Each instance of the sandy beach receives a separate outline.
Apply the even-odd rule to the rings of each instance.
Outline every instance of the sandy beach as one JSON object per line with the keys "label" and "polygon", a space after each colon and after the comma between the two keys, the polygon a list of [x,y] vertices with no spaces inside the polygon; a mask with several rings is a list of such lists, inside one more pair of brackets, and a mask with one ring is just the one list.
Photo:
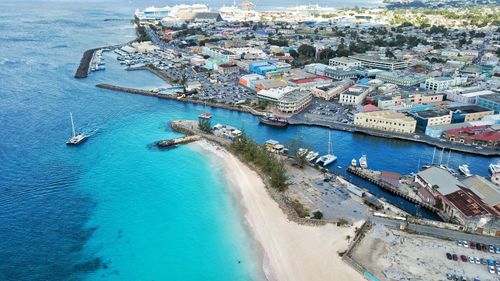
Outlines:
{"label": "sandy beach", "polygon": [[[335,226],[331,224],[323,226],[306,226],[289,221],[278,205],[269,195],[261,178],[252,170],[229,152],[206,141],[200,141],[191,145],[195,149],[207,153],[211,156],[216,157],[217,163],[223,165],[229,185],[239,194],[242,206],[245,211],[245,217],[255,240],[263,247],[263,268],[269,281],[309,281],[340,280],[347,281],[364,280],[360,274],[342,261],[338,253],[344,251],[348,247],[347,234],[354,238],[354,226],[349,228]],[[361,222],[355,225],[360,226]]]}

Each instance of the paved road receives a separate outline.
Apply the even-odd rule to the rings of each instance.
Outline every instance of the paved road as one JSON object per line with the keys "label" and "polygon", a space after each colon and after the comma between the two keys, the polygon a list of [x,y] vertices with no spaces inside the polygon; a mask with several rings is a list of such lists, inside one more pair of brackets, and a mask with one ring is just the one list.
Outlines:
{"label": "paved road", "polygon": [[[408,224],[407,228],[422,234],[439,237],[444,239],[461,240],[473,241],[490,245],[500,245],[500,238],[491,237],[479,235],[470,234],[457,231],[450,230],[427,226],[411,224]],[[402,221],[397,221],[379,217],[371,216],[370,215],[369,220],[376,224],[381,224],[392,227],[399,228]]]}

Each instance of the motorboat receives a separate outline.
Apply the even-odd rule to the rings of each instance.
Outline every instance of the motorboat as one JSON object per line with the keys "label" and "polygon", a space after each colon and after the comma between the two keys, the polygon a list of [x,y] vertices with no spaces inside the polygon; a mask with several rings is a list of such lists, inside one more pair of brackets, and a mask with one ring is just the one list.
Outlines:
{"label": "motorboat", "polygon": [[315,159],[319,156],[319,153],[314,151],[309,151],[307,155],[306,156],[306,160],[309,162],[313,161]]}
{"label": "motorboat", "polygon": [[362,155],[362,156],[359,160],[360,167],[364,169],[366,169],[368,167],[367,164],[367,159],[366,155]]}
{"label": "motorboat", "polygon": [[462,164],[461,166],[460,164],[458,168],[460,172],[461,173],[466,176],[468,177],[472,175],[470,172],[469,168],[467,164]]}

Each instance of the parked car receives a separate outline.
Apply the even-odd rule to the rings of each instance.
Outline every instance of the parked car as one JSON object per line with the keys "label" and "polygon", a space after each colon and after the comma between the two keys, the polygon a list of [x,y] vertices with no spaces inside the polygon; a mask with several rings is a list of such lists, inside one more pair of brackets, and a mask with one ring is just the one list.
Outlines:
{"label": "parked car", "polygon": [[486,259],[482,258],[481,257],[480,262],[482,265],[487,265],[487,263]]}
{"label": "parked car", "polygon": [[469,256],[468,261],[469,259],[469,263],[474,263],[474,258],[475,257]]}
{"label": "parked car", "polygon": [[495,249],[494,246],[490,245],[488,247],[488,251],[491,253],[495,253]]}
{"label": "parked car", "polygon": [[495,252],[496,254],[500,254],[500,246],[496,246],[495,248]]}
{"label": "parked car", "polygon": [[470,242],[470,248],[472,249],[476,249],[476,243],[474,242]]}
{"label": "parked car", "polygon": [[453,254],[452,257],[454,261],[457,261],[458,260],[458,256],[455,254]]}
{"label": "parked car", "polygon": [[480,251],[481,249],[481,245],[482,247],[481,243],[476,243],[476,249]]}
{"label": "parked car", "polygon": [[496,272],[495,267],[493,266],[488,266],[488,269],[491,274],[495,274]]}
{"label": "parked car", "polygon": [[482,245],[482,251],[484,252],[488,252],[488,248],[487,245],[483,244]]}
{"label": "parked car", "polygon": [[468,241],[462,241],[462,243],[463,247],[468,248],[469,248],[469,244]]}
{"label": "parked car", "polygon": [[446,256],[448,260],[451,260],[452,259],[452,255],[450,253],[446,253]]}
{"label": "parked car", "polygon": [[460,256],[460,257],[463,262],[467,262],[467,256],[463,255]]}
{"label": "parked car", "polygon": [[480,259],[478,257],[474,257],[475,263],[477,264],[481,264]]}

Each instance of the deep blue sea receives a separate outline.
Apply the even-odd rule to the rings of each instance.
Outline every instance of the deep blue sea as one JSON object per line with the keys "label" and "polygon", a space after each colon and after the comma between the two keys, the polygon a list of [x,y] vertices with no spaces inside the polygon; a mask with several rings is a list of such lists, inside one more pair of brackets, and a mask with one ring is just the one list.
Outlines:
{"label": "deep blue sea", "polygon": [[[131,41],[135,36],[130,20],[135,8],[165,3],[161,1],[9,1],[1,0],[0,5],[0,280],[262,280],[260,256],[246,226],[237,198],[228,188],[220,170],[207,155],[202,155],[186,146],[162,151],[152,148],[150,144],[157,140],[176,136],[168,127],[168,120],[183,118],[195,118],[199,113],[212,112],[215,121],[242,127],[260,143],[271,137],[285,143],[300,137],[310,146],[323,152],[327,151],[328,129],[301,126],[277,129],[259,125],[257,118],[248,114],[102,90],[93,86],[99,82],[112,82],[119,85],[144,88],[162,86],[163,82],[147,72],[127,72],[110,57],[106,57],[107,69],[81,81],[72,77],[85,49]],[[415,171],[419,160],[423,163],[431,160],[433,147],[342,132],[332,132],[335,152],[340,159],[332,169],[341,174],[352,158],[367,154],[370,167],[408,173]],[[452,153],[450,162],[452,166],[467,162],[474,173],[487,175],[487,165],[495,159]],[[73,113],[78,128],[85,131],[98,130],[86,143],[76,148],[64,145],[71,132],[69,112]],[[413,206],[361,181],[352,179],[413,213]],[[276,5],[296,4],[277,0]],[[207,3],[214,6],[231,3],[219,2]],[[317,3],[339,3],[325,0]]]}

